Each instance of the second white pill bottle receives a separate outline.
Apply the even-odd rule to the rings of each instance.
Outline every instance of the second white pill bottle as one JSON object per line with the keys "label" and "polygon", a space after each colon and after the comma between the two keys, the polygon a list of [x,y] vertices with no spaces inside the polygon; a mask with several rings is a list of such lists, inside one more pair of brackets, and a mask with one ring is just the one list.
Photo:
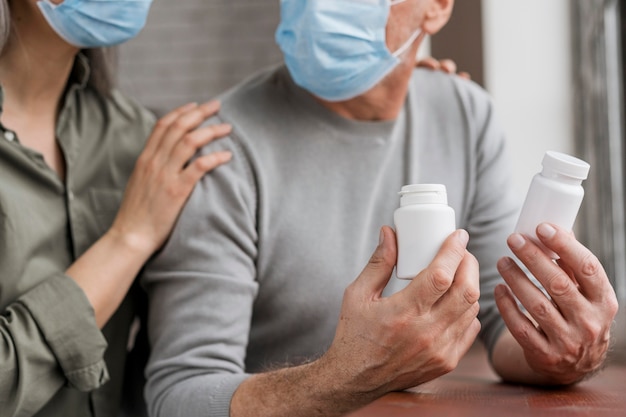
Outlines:
{"label": "second white pill bottle", "polygon": [[588,176],[590,165],[586,162],[574,157],[560,152],[547,151],[542,162],[543,170],[533,177],[514,232],[526,235],[536,243],[550,256],[555,260],[559,257],[540,243],[535,230],[539,224],[545,222],[557,225],[567,230],[572,230],[575,220],[583,199],[584,193],[582,182]]}
{"label": "second white pill bottle", "polygon": [[448,206],[446,189],[445,185],[437,184],[413,184],[403,186],[400,192],[400,207],[394,212],[394,220],[397,238],[398,254],[396,269],[396,276],[401,279],[412,279],[432,261],[444,241],[456,228],[454,210]]}

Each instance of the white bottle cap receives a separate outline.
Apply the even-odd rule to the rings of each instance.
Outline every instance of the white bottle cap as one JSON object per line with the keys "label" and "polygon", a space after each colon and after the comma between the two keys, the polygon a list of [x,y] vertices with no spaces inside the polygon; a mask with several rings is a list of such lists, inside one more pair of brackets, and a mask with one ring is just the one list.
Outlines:
{"label": "white bottle cap", "polygon": [[411,204],[447,204],[447,194],[445,185],[439,184],[412,184],[403,186],[398,194],[401,196],[400,205],[405,206]]}
{"label": "white bottle cap", "polygon": [[590,165],[587,162],[566,154],[554,151],[547,151],[543,159],[542,163],[545,173],[554,173],[570,177],[574,179],[582,180],[586,180],[590,169]]}

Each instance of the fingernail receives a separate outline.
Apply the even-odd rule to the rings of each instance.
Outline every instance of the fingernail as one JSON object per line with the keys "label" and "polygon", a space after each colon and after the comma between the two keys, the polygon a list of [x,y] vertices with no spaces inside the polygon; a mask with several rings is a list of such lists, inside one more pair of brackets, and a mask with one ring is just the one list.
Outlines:
{"label": "fingernail", "polygon": [[551,225],[547,223],[542,223],[538,226],[537,230],[537,234],[541,237],[545,239],[550,239],[555,236],[556,232],[557,232],[555,228]]}
{"label": "fingernail", "polygon": [[524,246],[526,242],[524,238],[524,237],[519,234],[515,233],[515,234],[510,235],[507,241],[509,245],[512,249],[519,249]]}
{"label": "fingernail", "polygon": [[469,235],[467,231],[463,229],[460,229],[458,233],[458,237],[460,241],[463,245],[466,245],[468,243],[469,239]]}
{"label": "fingernail", "polygon": [[380,230],[379,239],[379,245],[382,245],[384,241],[384,229],[381,228]]}
{"label": "fingernail", "polygon": [[512,264],[512,260],[508,257],[504,257],[500,259],[499,259],[497,263],[498,270],[499,269],[504,270],[509,268]]}
{"label": "fingernail", "polygon": [[505,295],[506,294],[506,290],[504,286],[502,285],[497,285],[495,288],[494,293],[495,297],[499,298]]}

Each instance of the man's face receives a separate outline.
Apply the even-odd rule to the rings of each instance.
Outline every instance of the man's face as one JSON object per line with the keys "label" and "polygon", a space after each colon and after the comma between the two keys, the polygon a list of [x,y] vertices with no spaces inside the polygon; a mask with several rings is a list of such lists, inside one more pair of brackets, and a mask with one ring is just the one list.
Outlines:
{"label": "man's face", "polygon": [[419,33],[435,33],[438,28],[432,23],[447,20],[442,18],[451,7],[453,0],[406,0],[402,1],[372,0],[282,0],[281,5],[281,22],[276,33],[276,39],[285,57],[285,62],[296,84],[320,98],[329,102],[339,102],[353,99],[373,88],[391,73],[398,74],[390,81],[396,90],[407,81],[415,64],[416,51],[423,38]]}

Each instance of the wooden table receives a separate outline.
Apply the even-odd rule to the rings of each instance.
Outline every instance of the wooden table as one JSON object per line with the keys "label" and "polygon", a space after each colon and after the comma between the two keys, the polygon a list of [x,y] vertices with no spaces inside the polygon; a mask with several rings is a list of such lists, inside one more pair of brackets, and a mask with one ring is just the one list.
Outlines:
{"label": "wooden table", "polygon": [[621,308],[614,328],[615,342],[605,369],[592,378],[573,387],[557,389],[541,389],[518,385],[502,384],[490,368],[488,364],[485,351],[480,344],[476,344],[462,360],[457,369],[449,374],[405,392],[392,393],[385,396],[366,407],[349,415],[349,417],[519,417],[525,416],[540,417],[577,417],[581,416],[594,417],[626,417],[626,308]]}

